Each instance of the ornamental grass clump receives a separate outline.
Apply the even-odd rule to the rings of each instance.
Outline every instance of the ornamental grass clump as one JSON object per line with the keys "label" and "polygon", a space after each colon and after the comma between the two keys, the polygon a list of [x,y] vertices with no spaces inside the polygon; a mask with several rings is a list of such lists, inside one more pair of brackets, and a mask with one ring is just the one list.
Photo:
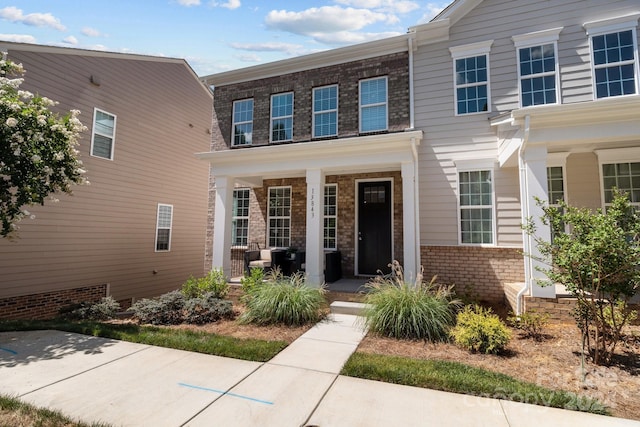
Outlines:
{"label": "ornamental grass clump", "polygon": [[459,300],[455,299],[451,286],[437,286],[435,282],[436,276],[428,283],[423,283],[422,274],[418,274],[415,283],[405,283],[402,268],[398,262],[394,261],[391,265],[393,273],[389,276],[377,276],[373,281],[366,285],[368,293],[365,299],[366,307],[364,311],[365,324],[371,332],[381,335],[401,339],[417,339],[434,342],[448,340],[448,330],[455,322],[455,313],[460,304]]}
{"label": "ornamental grass clump", "polygon": [[280,324],[291,326],[297,326],[319,321],[323,316],[323,309],[326,303],[324,296],[324,288],[313,288],[306,285],[304,277],[300,274],[295,274],[290,277],[284,277],[277,271],[268,275],[264,284],[252,288],[246,299],[246,311],[240,318],[241,323],[253,323],[261,325]]}

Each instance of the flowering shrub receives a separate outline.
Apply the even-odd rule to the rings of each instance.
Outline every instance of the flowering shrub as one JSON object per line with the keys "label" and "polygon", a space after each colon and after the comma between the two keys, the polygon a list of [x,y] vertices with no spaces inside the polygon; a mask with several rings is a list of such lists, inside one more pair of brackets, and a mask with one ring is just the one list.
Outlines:
{"label": "flowering shrub", "polygon": [[73,110],[64,116],[60,116],[49,109],[57,103],[49,99],[19,89],[24,79],[11,77],[23,75],[24,71],[21,65],[5,59],[6,53],[0,63],[0,236],[11,237],[17,228],[17,223],[26,217],[34,217],[25,207],[38,204],[42,205],[49,195],[53,201],[58,201],[52,195],[57,192],[71,193],[71,185],[85,183],[84,172],[76,147],[80,132],[86,129],[78,119],[79,111]]}

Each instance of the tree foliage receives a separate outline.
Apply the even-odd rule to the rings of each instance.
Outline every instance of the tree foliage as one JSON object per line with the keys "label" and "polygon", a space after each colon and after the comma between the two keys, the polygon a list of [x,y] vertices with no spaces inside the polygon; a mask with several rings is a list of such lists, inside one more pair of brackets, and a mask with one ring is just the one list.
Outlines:
{"label": "tree foliage", "polygon": [[71,193],[71,185],[85,183],[84,171],[76,149],[80,132],[86,129],[77,118],[79,111],[73,110],[62,117],[49,109],[55,105],[55,101],[19,89],[24,80],[20,77],[24,72],[21,64],[16,64],[6,58],[5,53],[0,61],[0,233],[1,237],[13,237],[18,227],[17,223],[26,217],[33,217],[26,207],[33,205],[43,205],[47,197],[56,202],[55,193]]}
{"label": "tree foliage", "polygon": [[[559,208],[544,206],[543,222],[551,227],[553,238],[551,242],[536,239],[537,246],[545,260],[551,267],[544,271],[552,283],[562,284],[577,300],[575,315],[578,326],[582,332],[583,342],[596,364],[605,364],[610,362],[624,327],[635,315],[628,307],[629,300],[637,293],[640,282],[640,218],[624,193],[615,190],[614,201],[605,211],[574,208],[562,202]],[[528,233],[536,233],[531,222]]]}

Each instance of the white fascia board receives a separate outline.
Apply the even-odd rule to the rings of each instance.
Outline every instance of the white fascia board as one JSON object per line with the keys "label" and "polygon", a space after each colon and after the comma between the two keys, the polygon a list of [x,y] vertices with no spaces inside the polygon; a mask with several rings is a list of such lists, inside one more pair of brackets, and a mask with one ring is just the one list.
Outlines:
{"label": "white fascia board", "polygon": [[227,150],[201,153],[195,154],[198,158],[209,161],[216,175],[226,175],[240,177],[276,174],[298,174],[306,169],[345,170],[381,167],[399,167],[401,163],[413,161],[412,145],[419,145],[423,135],[422,130],[405,132],[357,137],[324,141],[308,142]]}
{"label": "white fascia board", "polygon": [[408,38],[412,37],[411,33],[373,41],[301,56],[240,69],[228,71],[201,77],[202,81],[208,85],[223,86],[293,73],[335,65],[402,52],[408,52]]}

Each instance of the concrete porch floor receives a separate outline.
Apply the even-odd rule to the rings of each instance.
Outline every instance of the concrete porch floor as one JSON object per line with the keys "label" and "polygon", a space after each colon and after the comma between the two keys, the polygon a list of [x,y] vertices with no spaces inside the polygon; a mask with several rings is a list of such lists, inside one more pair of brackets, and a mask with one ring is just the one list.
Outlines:
{"label": "concrete porch floor", "polygon": [[[366,283],[371,279],[368,278],[343,278],[334,282],[325,284],[326,290],[333,292],[358,293],[364,291],[364,287]],[[241,284],[241,277],[234,277],[229,280],[230,284],[237,285]]]}

